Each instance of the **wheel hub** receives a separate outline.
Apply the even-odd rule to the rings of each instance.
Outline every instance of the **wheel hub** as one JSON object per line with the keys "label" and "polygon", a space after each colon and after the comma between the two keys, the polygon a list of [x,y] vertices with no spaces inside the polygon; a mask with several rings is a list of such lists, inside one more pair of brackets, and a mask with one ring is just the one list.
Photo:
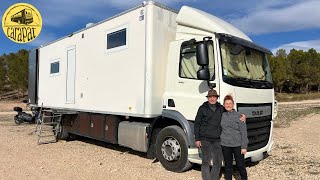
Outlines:
{"label": "wheel hub", "polygon": [[161,150],[163,157],[168,161],[175,161],[179,159],[181,154],[181,147],[179,143],[175,138],[171,137],[169,137],[162,143]]}

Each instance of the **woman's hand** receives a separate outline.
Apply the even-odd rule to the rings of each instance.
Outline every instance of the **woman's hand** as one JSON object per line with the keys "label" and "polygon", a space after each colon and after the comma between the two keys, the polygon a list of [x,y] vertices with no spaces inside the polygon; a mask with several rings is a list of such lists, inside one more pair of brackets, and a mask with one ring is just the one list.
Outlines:
{"label": "woman's hand", "polygon": [[247,153],[247,149],[241,149],[241,154],[245,155]]}
{"label": "woman's hand", "polygon": [[195,143],[197,147],[197,148],[201,148],[202,144],[201,145],[201,141],[195,141]]}
{"label": "woman's hand", "polygon": [[245,123],[246,121],[246,117],[244,113],[242,113],[240,117],[240,120]]}

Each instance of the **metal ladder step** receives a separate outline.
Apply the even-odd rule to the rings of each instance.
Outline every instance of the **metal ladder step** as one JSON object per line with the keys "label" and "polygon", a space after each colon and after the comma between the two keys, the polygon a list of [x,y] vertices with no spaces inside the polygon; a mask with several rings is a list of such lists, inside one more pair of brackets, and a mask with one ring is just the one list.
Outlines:
{"label": "metal ladder step", "polygon": [[42,123],[42,125],[56,125],[60,123],[58,122],[46,122]]}
{"label": "metal ladder step", "polygon": [[58,142],[56,140],[52,140],[50,141],[46,141],[38,142],[38,145],[47,144]]}
{"label": "metal ladder step", "polygon": [[54,129],[41,129],[41,132],[45,132],[56,131],[56,129],[52,128]]}
{"label": "metal ladder step", "polygon": [[[42,115],[38,117],[39,119],[39,121],[37,121],[36,132],[36,133],[38,136],[38,145],[42,144],[46,144],[50,143],[57,142],[57,138],[56,136],[59,129],[60,121],[61,123],[62,114],[56,113],[50,110],[42,110],[43,106],[42,106],[39,114]],[[48,138],[51,137],[55,139],[49,140],[48,140],[44,138]],[[50,113],[50,115],[46,114],[49,113]]]}
{"label": "metal ladder step", "polygon": [[40,135],[39,137],[43,138],[50,137],[55,137],[55,135]]}

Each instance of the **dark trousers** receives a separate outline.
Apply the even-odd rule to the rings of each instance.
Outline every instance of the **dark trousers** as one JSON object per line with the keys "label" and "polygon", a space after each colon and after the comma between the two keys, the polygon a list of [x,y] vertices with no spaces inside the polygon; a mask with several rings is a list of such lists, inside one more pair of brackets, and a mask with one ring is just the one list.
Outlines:
{"label": "dark trousers", "polygon": [[241,154],[241,147],[228,147],[222,146],[223,155],[224,159],[225,167],[225,179],[228,180],[232,180],[233,168],[233,156],[235,159],[237,168],[238,168],[240,175],[242,180],[246,180],[248,179],[246,169],[245,170],[244,156],[245,155]]}
{"label": "dark trousers", "polygon": [[220,142],[213,142],[202,140],[201,143],[202,144],[201,149],[202,162],[201,169],[202,179],[205,180],[219,180],[220,171],[222,163],[222,152]]}

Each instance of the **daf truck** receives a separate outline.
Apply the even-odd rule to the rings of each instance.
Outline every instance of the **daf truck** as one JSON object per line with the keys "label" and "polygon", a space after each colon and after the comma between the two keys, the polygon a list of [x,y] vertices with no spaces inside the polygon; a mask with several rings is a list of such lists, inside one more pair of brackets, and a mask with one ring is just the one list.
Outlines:
{"label": "daf truck", "polygon": [[54,113],[62,116],[58,123],[60,127],[56,135],[58,139],[65,139],[72,135],[83,136],[110,143],[130,148],[137,151],[144,152],[151,158],[158,158],[165,169],[176,172],[182,172],[190,168],[194,163],[201,164],[201,159],[194,138],[194,120],[199,106],[206,101],[206,94],[209,89],[215,89],[222,97],[231,93],[234,97],[236,110],[245,114],[249,140],[248,153],[244,156],[248,160],[254,162],[262,160],[271,149],[273,143],[272,139],[273,121],[277,112],[277,106],[274,97],[274,90],[267,55],[271,54],[270,50],[256,44],[245,34],[227,22],[213,15],[191,7],[184,6],[178,11],[153,1],[145,1],[140,5],[100,22],[93,24],[83,29],[44,45],[30,52],[29,61],[29,101],[33,107],[40,107],[44,110],[50,110]]}

